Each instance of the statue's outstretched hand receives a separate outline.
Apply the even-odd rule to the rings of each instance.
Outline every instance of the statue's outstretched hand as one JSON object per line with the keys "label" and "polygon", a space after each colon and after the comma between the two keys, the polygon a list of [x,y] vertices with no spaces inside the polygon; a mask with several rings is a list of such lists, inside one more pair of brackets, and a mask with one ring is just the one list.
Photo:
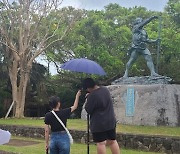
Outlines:
{"label": "statue's outstretched hand", "polygon": [[161,38],[157,38],[159,39],[156,39],[156,43],[157,43],[161,42]]}
{"label": "statue's outstretched hand", "polygon": [[158,16],[153,16],[153,19],[158,19]]}

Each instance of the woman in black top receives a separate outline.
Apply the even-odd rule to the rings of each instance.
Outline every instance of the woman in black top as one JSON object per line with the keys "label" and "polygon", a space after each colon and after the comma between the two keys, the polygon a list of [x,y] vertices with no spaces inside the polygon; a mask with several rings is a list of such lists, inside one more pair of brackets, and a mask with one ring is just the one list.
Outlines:
{"label": "woman in black top", "polygon": [[[44,123],[45,121],[45,139],[46,143],[45,147],[47,150],[49,146],[50,148],[50,154],[69,154],[70,152],[70,143],[69,138],[66,132],[63,127],[56,118],[51,112],[47,112],[49,113],[46,113]],[[49,104],[50,106],[61,120],[64,124],[66,126],[67,119],[70,117],[71,112],[72,112],[77,108],[79,100],[80,94],[81,96],[81,91],[79,90],[76,95],[74,103],[70,108],[62,109],[60,109],[61,104],[60,101],[59,97],[55,96],[51,97],[49,101]],[[50,145],[49,144],[49,138],[50,130],[51,128],[51,132]]]}

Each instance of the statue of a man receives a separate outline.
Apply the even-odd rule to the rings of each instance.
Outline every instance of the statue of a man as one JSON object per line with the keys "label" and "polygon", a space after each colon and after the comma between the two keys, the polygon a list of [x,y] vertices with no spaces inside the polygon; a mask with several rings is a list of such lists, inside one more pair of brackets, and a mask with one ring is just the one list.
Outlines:
{"label": "statue of a man", "polygon": [[155,43],[159,41],[159,39],[155,40],[150,40],[146,32],[143,28],[144,26],[154,19],[155,19],[159,18],[156,16],[152,16],[154,17],[149,18],[145,20],[144,20],[141,18],[136,18],[133,24],[133,28],[132,33],[133,31],[132,41],[132,45],[130,49],[129,50],[130,58],[126,65],[126,69],[123,77],[128,77],[128,71],[129,69],[132,65],[139,55],[143,55],[143,56],[147,62],[147,65],[151,73],[151,76],[160,76],[155,72],[154,65],[152,59],[151,53],[150,52],[147,48],[147,44],[145,43]]}

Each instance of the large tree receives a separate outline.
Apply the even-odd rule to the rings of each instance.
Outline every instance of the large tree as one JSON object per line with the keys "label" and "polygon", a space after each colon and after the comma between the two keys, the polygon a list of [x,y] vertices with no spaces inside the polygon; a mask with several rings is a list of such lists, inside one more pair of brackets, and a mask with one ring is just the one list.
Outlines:
{"label": "large tree", "polygon": [[12,87],[12,97],[15,104],[15,117],[24,117],[24,111],[26,91],[30,73],[32,68],[33,61],[44,51],[56,42],[61,41],[66,34],[70,28],[70,26],[73,20],[73,16],[69,17],[69,21],[66,23],[64,23],[63,18],[63,11],[59,11],[59,7],[62,1],[63,0],[0,0],[0,42],[5,48],[4,52],[5,58],[7,62],[9,75]]}

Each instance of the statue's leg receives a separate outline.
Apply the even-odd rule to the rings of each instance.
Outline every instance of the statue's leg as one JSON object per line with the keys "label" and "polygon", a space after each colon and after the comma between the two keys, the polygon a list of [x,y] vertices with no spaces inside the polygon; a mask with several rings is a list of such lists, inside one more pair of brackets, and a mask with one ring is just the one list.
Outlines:
{"label": "statue's leg", "polygon": [[151,73],[151,76],[159,76],[155,71],[154,65],[152,60],[152,56],[150,55],[145,54],[144,57],[147,62],[147,65]]}
{"label": "statue's leg", "polygon": [[133,51],[132,52],[130,58],[126,65],[126,69],[124,75],[123,76],[124,78],[128,77],[128,71],[129,69],[137,58],[138,54],[137,55],[136,50],[135,50]]}

